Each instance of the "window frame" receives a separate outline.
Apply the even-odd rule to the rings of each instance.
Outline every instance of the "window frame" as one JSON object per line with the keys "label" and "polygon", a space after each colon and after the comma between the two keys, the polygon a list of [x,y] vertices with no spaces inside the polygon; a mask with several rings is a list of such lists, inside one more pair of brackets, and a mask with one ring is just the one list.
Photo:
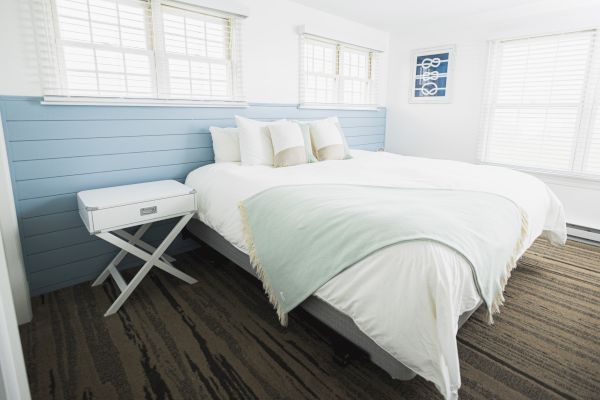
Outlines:
{"label": "window frame", "polygon": [[[64,40],[60,38],[60,28],[58,19],[57,0],[42,0],[47,4],[44,8],[46,12],[45,23],[51,23],[52,27],[42,27],[49,36],[50,43],[42,43],[37,47],[47,47],[54,55],[45,67],[52,76],[57,76],[59,94],[48,94],[44,78],[41,77],[44,92],[42,104],[52,105],[57,104],[141,106],[177,106],[188,107],[192,106],[211,107],[247,107],[243,82],[241,38],[241,22],[246,16],[196,5],[185,1],[171,0],[147,0],[148,18],[146,25],[148,40],[148,50],[132,49],[132,52],[148,54],[150,58],[152,92],[150,97],[119,96],[73,95],[69,93],[72,89],[68,89],[65,74]],[[227,98],[200,98],[172,96],[169,89],[168,55],[165,46],[165,38],[163,30],[163,6],[178,7],[188,12],[201,14],[210,18],[228,19],[229,32],[227,57],[222,64],[226,65],[228,93]],[[77,47],[88,48],[98,46],[92,43],[74,42]]]}
{"label": "window frame", "polygon": [[[381,51],[319,36],[306,33],[300,33],[299,95],[299,108],[318,109],[370,110],[375,110],[379,108],[378,88],[380,76],[378,69],[378,65]],[[335,48],[334,61],[334,70],[332,74],[317,72],[309,72],[306,66],[306,44],[310,42],[329,46]],[[306,80],[308,75],[321,76],[326,76],[334,79],[333,90],[335,97],[335,101],[331,102],[312,102],[306,100],[306,89],[307,84]],[[342,75],[342,58],[344,51],[359,53],[364,53],[367,57],[367,59],[365,67],[367,71],[367,78],[351,77]],[[364,103],[353,103],[344,100],[344,83],[347,81],[360,81],[368,85],[364,96],[371,101]]]}
{"label": "window frame", "polygon": [[[570,31],[563,31],[490,40],[488,44],[486,75],[487,82],[484,86],[482,107],[480,123],[480,134],[477,158],[480,163],[488,165],[507,167],[524,172],[545,176],[549,178],[566,179],[589,183],[595,185],[600,181],[600,173],[594,173],[586,172],[586,163],[590,154],[594,125],[594,117],[600,122],[600,28],[589,28]],[[489,148],[492,119],[497,109],[508,108],[509,104],[496,105],[498,76],[493,76],[499,66],[498,46],[503,42],[541,38],[551,36],[566,35],[591,31],[592,41],[588,55],[588,59],[580,101],[576,103],[554,104],[549,103],[537,104],[512,104],[513,108],[524,110],[539,108],[552,108],[577,107],[577,113],[570,165],[569,170],[529,166],[513,163],[494,162],[486,158]]]}

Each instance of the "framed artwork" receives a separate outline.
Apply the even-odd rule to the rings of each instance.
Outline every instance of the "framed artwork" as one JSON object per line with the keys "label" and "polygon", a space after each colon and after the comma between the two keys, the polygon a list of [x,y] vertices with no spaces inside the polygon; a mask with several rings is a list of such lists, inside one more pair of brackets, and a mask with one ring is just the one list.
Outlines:
{"label": "framed artwork", "polygon": [[411,55],[412,77],[409,98],[409,103],[451,103],[451,81],[453,73],[454,61],[454,54],[455,50],[454,46],[445,46],[437,48],[421,49],[413,51]]}

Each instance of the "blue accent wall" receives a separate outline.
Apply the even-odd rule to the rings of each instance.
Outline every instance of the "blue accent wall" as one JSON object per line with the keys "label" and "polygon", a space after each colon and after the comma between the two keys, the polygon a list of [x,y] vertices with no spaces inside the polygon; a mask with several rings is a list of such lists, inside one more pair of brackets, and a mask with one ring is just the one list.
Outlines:
{"label": "blue accent wall", "polygon": [[[350,147],[375,151],[384,146],[386,111],[300,109],[295,105],[253,104],[246,108],[198,107],[41,105],[41,97],[0,97],[0,106],[27,273],[32,296],[95,278],[117,252],[113,246],[90,235],[84,227],[77,212],[76,193],[82,190],[173,178],[182,182],[191,170],[214,161],[209,126],[234,126],[234,115],[267,120],[285,118],[314,119],[338,115]],[[172,226],[172,222],[156,223],[145,237],[150,243],[159,241]],[[168,251],[175,254],[195,247],[194,241],[177,239]],[[130,256],[123,265],[137,265],[137,260]]]}

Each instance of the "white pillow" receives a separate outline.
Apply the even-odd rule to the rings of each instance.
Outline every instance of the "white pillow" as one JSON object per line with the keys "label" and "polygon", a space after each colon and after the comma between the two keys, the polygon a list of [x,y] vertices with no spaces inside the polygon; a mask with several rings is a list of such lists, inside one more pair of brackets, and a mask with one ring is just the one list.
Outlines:
{"label": "white pillow", "polygon": [[273,163],[275,167],[284,167],[307,163],[308,161],[307,150],[305,144],[304,136],[298,124],[286,120],[285,122],[275,123],[268,126],[273,146],[274,158]]}
{"label": "white pillow", "polygon": [[211,134],[215,161],[216,163],[223,162],[239,162],[241,159],[240,153],[239,132],[239,128],[230,127],[228,128],[214,127],[209,128]]}
{"label": "white pillow", "polygon": [[240,152],[242,165],[273,165],[273,148],[268,128],[269,124],[285,121],[281,120],[273,122],[266,122],[254,120],[238,116],[235,116],[236,123],[239,129]]}
{"label": "white pillow", "polygon": [[332,160],[339,160],[351,158],[348,146],[343,132],[337,116],[309,122],[311,138],[314,152],[319,161]]}

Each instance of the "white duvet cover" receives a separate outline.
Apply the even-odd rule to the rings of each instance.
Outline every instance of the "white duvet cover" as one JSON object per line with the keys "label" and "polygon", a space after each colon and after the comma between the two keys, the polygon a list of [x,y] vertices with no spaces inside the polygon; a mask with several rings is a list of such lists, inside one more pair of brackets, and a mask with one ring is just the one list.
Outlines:
{"label": "white duvet cover", "polygon": [[[458,253],[438,243],[421,241],[401,243],[381,250],[342,272],[319,289],[315,295],[352,318],[358,327],[381,347],[416,373],[433,382],[445,398],[457,398],[461,380],[456,339],[459,315],[478,306],[480,302],[469,265]],[[527,247],[542,233],[555,244],[566,241],[566,225],[562,205],[546,185],[535,177],[501,167],[475,165],[459,162],[410,157],[382,152],[355,151],[351,160],[328,161],[283,168],[263,166],[242,167],[237,163],[218,163],[201,167],[189,174],[185,183],[197,190],[200,220],[218,232],[243,252],[247,253],[238,206],[240,201],[268,188],[279,185],[325,183],[340,183],[428,188],[458,188],[496,193],[512,199],[528,214],[529,224]]]}

